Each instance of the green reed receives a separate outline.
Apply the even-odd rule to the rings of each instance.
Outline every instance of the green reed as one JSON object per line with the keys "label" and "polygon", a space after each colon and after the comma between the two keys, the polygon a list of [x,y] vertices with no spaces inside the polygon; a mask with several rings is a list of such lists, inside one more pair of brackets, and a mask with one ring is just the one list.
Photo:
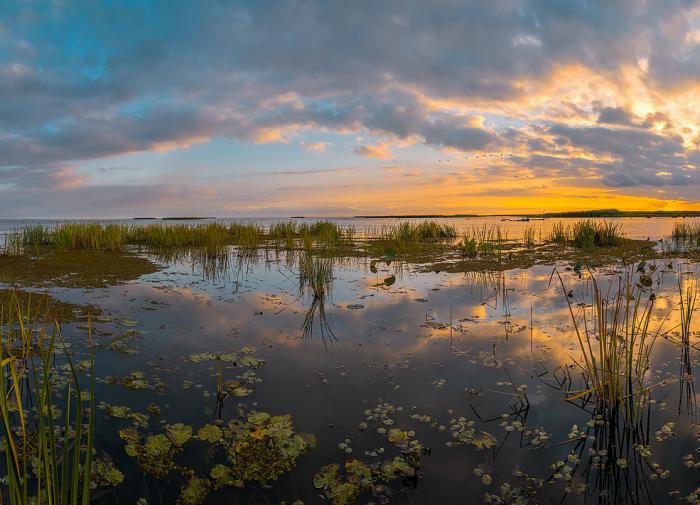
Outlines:
{"label": "green reed", "polygon": [[549,242],[559,245],[567,245],[570,240],[570,227],[564,225],[560,220],[552,225],[548,239]]}
{"label": "green reed", "polygon": [[675,223],[672,233],[672,238],[677,244],[682,243],[688,246],[693,246],[700,247],[700,223]]}
{"label": "green reed", "polygon": [[15,256],[23,254],[24,249],[22,241],[22,233],[19,231],[12,231],[5,234],[3,246],[0,256]]}
{"label": "green reed", "polygon": [[604,221],[589,219],[575,221],[572,225],[565,225],[561,222],[557,222],[553,224],[549,234],[548,242],[559,245],[568,245],[582,249],[591,249],[599,247],[610,247],[619,245],[622,239],[622,228],[620,224],[609,220]]}
{"label": "green reed", "polygon": [[534,226],[526,226],[523,230],[523,245],[528,248],[535,246],[537,242],[537,235],[538,229]]}
{"label": "green reed", "polygon": [[656,297],[634,283],[631,273],[620,280],[617,292],[610,299],[604,295],[595,277],[591,276],[591,281],[593,296],[592,305],[582,305],[578,316],[574,311],[574,306],[569,298],[561,275],[555,270],[564,293],[583,360],[580,365],[588,381],[589,388],[566,399],[573,400],[591,393],[600,407],[610,409],[623,408],[627,418],[634,420],[647,400],[648,392],[644,380],[649,367],[651,353],[656,339],[660,333],[663,321],[655,332],[650,329],[651,316]]}
{"label": "green reed", "polygon": [[508,241],[507,231],[499,225],[488,225],[484,224],[483,226],[476,226],[466,229],[461,236],[461,240],[458,246],[462,256],[472,258],[481,255],[481,256],[500,255]]}
{"label": "green reed", "polygon": [[[67,352],[66,357],[71,374],[63,407],[64,422],[60,424],[57,418],[54,388],[51,381],[57,343],[63,343],[58,323],[52,324],[33,319],[30,304],[22,305],[15,296],[8,311],[0,310],[0,421],[5,444],[6,489],[1,494],[8,497],[10,505],[46,504],[51,505],[87,505],[90,500],[90,491],[94,430],[94,358],[90,352],[90,386],[87,392],[82,390],[74,366]],[[83,404],[87,401],[89,405],[86,411]],[[34,409],[26,410],[33,403]]]}

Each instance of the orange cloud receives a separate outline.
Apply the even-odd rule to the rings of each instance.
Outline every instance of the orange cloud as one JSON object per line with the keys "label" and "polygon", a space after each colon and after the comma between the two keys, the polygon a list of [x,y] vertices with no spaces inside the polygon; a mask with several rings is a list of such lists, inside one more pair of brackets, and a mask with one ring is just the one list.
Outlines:
{"label": "orange cloud", "polygon": [[383,159],[390,159],[393,155],[387,143],[381,143],[376,145],[361,145],[357,147],[354,151],[355,153],[365,157]]}

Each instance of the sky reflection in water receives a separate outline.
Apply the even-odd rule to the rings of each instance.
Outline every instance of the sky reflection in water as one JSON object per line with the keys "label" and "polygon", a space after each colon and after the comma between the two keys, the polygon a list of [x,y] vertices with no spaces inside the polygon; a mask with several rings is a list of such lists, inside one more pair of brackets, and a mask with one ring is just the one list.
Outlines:
{"label": "sky reflection in water", "polygon": [[[311,335],[304,336],[301,328],[313,294],[300,293],[297,267],[262,259],[248,262],[241,273],[224,275],[212,283],[183,261],[133,283],[102,290],[56,290],[57,298],[97,304],[112,313],[115,322],[97,324],[119,335],[119,319],[137,320],[136,330],[144,332],[127,342],[138,354],[128,355],[110,350],[99,351],[97,358],[99,376],[121,376],[139,370],[164,382],[163,391],[127,391],[117,385],[99,384],[97,399],[143,411],[151,401],[163,406],[161,419],[200,426],[215,419],[216,370],[213,363],[192,363],[186,358],[195,353],[253,346],[266,364],[255,371],[262,382],[253,386],[252,396],[228,399],[223,409],[223,419],[234,417],[238,402],[273,413],[291,413],[298,431],[316,434],[319,446],[300,459],[297,468],[269,488],[228,489],[211,496],[211,503],[277,503],[302,498],[306,504],[322,502],[313,486],[313,475],[321,466],[354,458],[374,460],[364,454],[388,443],[370,426],[367,431],[357,431],[366,411],[383,401],[403,408],[396,425],[416,432],[416,438],[432,451],[422,459],[422,477],[416,489],[394,485],[396,503],[469,503],[486,492],[497,492],[502,483],[516,480],[511,473],[516,468],[546,481],[554,472],[549,466],[567,455],[575,444],[565,442],[573,424],[583,427],[593,414],[564,400],[558,385],[568,371],[574,391],[583,386],[573,360],[581,360],[565,298],[558,283],[550,282],[552,266],[489,274],[415,273],[413,268],[381,263],[375,275],[366,261],[350,260],[335,263],[331,295],[324,300],[328,323],[337,340],[321,338],[317,313]],[[679,345],[658,338],[647,384],[666,383],[653,388],[650,436],[666,422],[676,422],[675,435],[660,443],[652,440],[653,460],[671,472],[667,478],[647,481],[648,476],[627,482],[635,491],[626,494],[623,480],[619,488],[630,503],[647,501],[666,502],[674,490],[685,496],[699,483],[698,470],[684,468],[681,457],[695,451],[700,442],[694,439],[690,424],[697,422],[696,412],[681,399]],[[173,501],[178,487],[142,478],[115,433],[124,421],[100,417],[98,448],[111,454],[126,474],[126,485],[116,492],[123,503],[145,496],[152,503]],[[671,329],[679,323],[677,270],[688,283],[697,276],[697,264],[660,264],[654,279],[658,298],[651,328],[668,316],[664,328]],[[494,435],[500,445],[481,452],[469,446],[448,448],[450,419],[462,417],[476,421],[478,428]],[[542,427],[551,438],[539,448],[500,426],[502,414],[512,414],[508,421],[519,419],[530,429]],[[591,300],[590,284],[584,276],[561,269],[574,303]],[[595,272],[605,291],[626,271],[608,269]],[[545,484],[543,502],[565,497],[563,483]],[[521,412],[511,381],[514,386],[525,385],[530,408]],[[477,466],[488,472],[494,482],[487,487],[473,473]],[[345,454],[337,445],[349,437],[353,454]],[[582,469],[588,457],[586,450],[576,482],[586,482]],[[583,503],[587,497],[571,495],[566,503]],[[224,370],[225,380],[241,372],[230,367]],[[410,418],[416,414],[430,416],[430,423]],[[395,274],[396,282],[388,287],[382,280]],[[698,342],[697,318],[692,342]],[[692,366],[696,365],[697,353],[691,350]],[[195,459],[203,455],[185,453],[183,457]],[[183,381],[191,381],[193,386],[184,391]],[[607,499],[614,502],[614,488]],[[157,421],[149,429],[158,432]],[[588,485],[595,486],[592,473]]]}

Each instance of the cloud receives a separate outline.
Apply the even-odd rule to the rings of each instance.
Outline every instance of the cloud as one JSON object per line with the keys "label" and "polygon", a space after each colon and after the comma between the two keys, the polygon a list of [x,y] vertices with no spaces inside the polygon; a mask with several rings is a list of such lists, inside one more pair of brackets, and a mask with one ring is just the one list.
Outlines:
{"label": "cloud", "polygon": [[489,160],[488,174],[500,177],[584,177],[610,187],[677,187],[697,184],[700,93],[700,1],[683,0],[592,2],[569,0],[503,0],[472,2],[399,0],[344,2],[317,0],[271,4],[264,2],[205,3],[194,10],[183,0],[101,5],[85,0],[50,4],[46,1],[0,6],[0,96],[12,98],[0,101],[0,184],[21,188],[53,187],[64,192],[96,182],[81,175],[81,163],[135,153],[181,150],[224,138],[250,143],[298,145],[310,153],[324,153],[330,145],[322,136],[359,136],[365,140],[354,153],[387,160],[410,150],[390,148],[409,145],[417,163],[409,170],[430,173],[429,153],[448,151],[453,158],[476,155]]}
{"label": "cloud", "polygon": [[389,159],[393,156],[388,145],[384,144],[379,144],[377,145],[361,145],[355,148],[354,151],[355,153],[368,158]]}
{"label": "cloud", "polygon": [[329,144],[328,142],[304,142],[300,142],[301,147],[308,151],[312,152],[321,153],[326,152],[327,148],[328,148]]}

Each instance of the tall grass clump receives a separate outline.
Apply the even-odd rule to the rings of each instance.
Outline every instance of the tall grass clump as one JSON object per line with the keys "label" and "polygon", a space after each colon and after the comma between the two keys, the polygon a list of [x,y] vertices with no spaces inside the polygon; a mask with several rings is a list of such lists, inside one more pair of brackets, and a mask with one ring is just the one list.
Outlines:
{"label": "tall grass clump", "polygon": [[2,250],[0,253],[1,256],[14,256],[21,255],[23,251],[22,233],[18,231],[12,231],[5,234],[2,246]]}
{"label": "tall grass clump", "polygon": [[589,388],[566,399],[572,400],[590,394],[600,408],[611,410],[620,409],[629,421],[635,420],[648,399],[648,390],[645,386],[645,376],[649,368],[650,356],[656,339],[660,333],[662,322],[656,332],[649,329],[656,296],[634,283],[631,273],[621,279],[616,294],[606,298],[595,277],[591,277],[593,305],[581,305],[577,315],[567,293],[562,276],[555,270],[564,293],[582,356],[581,366]]}
{"label": "tall grass clump", "polygon": [[484,224],[483,226],[476,226],[468,229],[463,232],[459,248],[462,256],[474,258],[479,255],[489,256],[495,254],[500,255],[508,239],[507,231],[499,225],[488,225]]}
{"label": "tall grass clump", "polygon": [[536,244],[537,228],[534,226],[526,226],[523,230],[523,245],[528,248],[532,247]]}
{"label": "tall grass clump", "polygon": [[283,241],[287,249],[291,249],[295,246],[295,241],[299,236],[297,223],[293,221],[273,222],[268,229],[268,237],[277,243]]}
{"label": "tall grass clump", "polygon": [[193,226],[182,224],[167,225],[161,224],[151,224],[144,226],[135,226],[129,227],[126,242],[130,244],[143,245],[158,248],[172,248],[201,247],[217,248],[223,246],[229,241],[230,231],[228,227],[219,223],[209,223]]}
{"label": "tall grass clump", "polygon": [[681,339],[680,346],[681,347],[680,390],[678,413],[681,414],[683,407],[683,399],[688,412],[693,413],[696,411],[696,404],[697,402],[694,384],[691,338],[692,319],[695,311],[697,298],[697,285],[695,281],[689,282],[684,288],[682,280],[682,274],[679,270],[678,277],[678,286],[680,302],[680,335]]}
{"label": "tall grass clump", "polygon": [[24,227],[22,230],[22,236],[21,241],[24,246],[31,246],[35,248],[44,245],[48,245],[52,243],[53,239],[53,232],[47,227],[39,224]]}
{"label": "tall grass clump", "polygon": [[576,247],[586,249],[590,249],[596,247],[610,247],[619,244],[622,237],[621,226],[611,221],[582,220],[577,222],[572,225],[572,244]]}
{"label": "tall grass clump", "polygon": [[326,298],[331,294],[333,275],[333,258],[323,258],[315,256],[310,251],[304,251],[299,258],[299,295],[311,294],[311,302],[305,316],[302,328],[304,338],[312,338],[315,313],[319,312],[319,325],[322,339],[325,346],[327,337],[332,340],[337,340],[328,322],[325,307]]}
{"label": "tall grass clump", "polygon": [[553,223],[551,228],[548,240],[552,243],[559,245],[567,245],[570,240],[570,227],[564,225],[564,223],[560,221]]}
{"label": "tall grass clump", "polygon": [[609,221],[600,221],[589,219],[576,221],[570,226],[561,222],[557,222],[553,224],[549,234],[548,241],[551,243],[562,246],[569,245],[582,249],[592,249],[598,247],[611,247],[619,244],[622,239],[622,228],[620,224]]}
{"label": "tall grass clump", "polygon": [[[6,473],[4,489],[0,489],[0,502],[5,495],[10,505],[25,505],[39,503],[54,505],[87,505],[90,501],[90,488],[93,463],[94,411],[94,363],[91,351],[90,362],[90,388],[83,392],[70,357],[66,354],[70,374],[65,402],[61,407],[65,419],[59,423],[55,390],[51,379],[57,346],[61,338],[58,322],[49,331],[44,324],[34,324],[29,311],[14,297],[9,310],[0,312],[0,411]],[[86,400],[89,406],[85,409]]]}
{"label": "tall grass clump", "polygon": [[264,230],[258,224],[250,223],[232,223],[228,228],[229,236],[233,243],[235,245],[248,250],[254,249],[258,247],[263,237]]}
{"label": "tall grass clump", "polygon": [[700,247],[700,223],[675,223],[672,233],[672,237],[676,244],[682,244],[688,246]]}
{"label": "tall grass clump", "polygon": [[379,231],[379,239],[388,242],[399,251],[407,251],[421,245],[448,242],[457,238],[458,234],[454,226],[433,221],[426,220],[418,223],[405,222],[395,225],[386,226]]}
{"label": "tall grass clump", "polygon": [[53,245],[60,251],[77,250],[81,249],[99,251],[115,251],[121,249],[124,244],[128,241],[130,230],[128,226],[119,224],[81,223],[66,223],[57,226],[52,232],[52,238],[47,242]]}
{"label": "tall grass clump", "polygon": [[309,225],[305,224],[301,226],[300,233],[303,236],[310,236],[317,242],[323,245],[337,245],[343,240],[343,231],[336,223],[329,221],[319,221]]}

